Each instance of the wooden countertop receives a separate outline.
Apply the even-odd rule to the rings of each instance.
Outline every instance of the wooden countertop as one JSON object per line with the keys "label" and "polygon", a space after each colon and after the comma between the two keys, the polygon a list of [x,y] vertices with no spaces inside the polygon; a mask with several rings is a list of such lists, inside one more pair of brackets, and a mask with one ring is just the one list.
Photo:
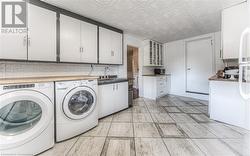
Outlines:
{"label": "wooden countertop", "polygon": [[230,79],[218,78],[216,75],[211,77],[210,76],[209,81],[221,81],[234,82],[238,82],[238,80],[232,80]]}
{"label": "wooden countertop", "polygon": [[32,83],[42,83],[47,82],[62,81],[66,81],[83,80],[94,80],[99,78],[95,76],[77,75],[75,76],[49,76],[33,77],[29,77],[11,78],[0,78],[0,85],[15,84]]}

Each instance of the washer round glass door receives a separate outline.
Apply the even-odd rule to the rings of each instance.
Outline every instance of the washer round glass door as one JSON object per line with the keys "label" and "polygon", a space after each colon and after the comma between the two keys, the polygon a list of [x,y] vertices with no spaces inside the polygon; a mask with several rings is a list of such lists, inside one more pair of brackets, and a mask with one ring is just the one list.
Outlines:
{"label": "washer round glass door", "polygon": [[53,104],[48,97],[43,94],[36,91],[28,90],[24,90],[18,91],[9,92],[0,96],[0,149],[6,149],[16,147],[22,145],[38,136],[46,129],[53,119]]}
{"label": "washer round glass door", "polygon": [[94,91],[91,88],[82,86],[83,87],[78,87],[71,90],[65,97],[63,104],[63,110],[66,116],[70,118],[71,119],[77,120],[82,119],[89,115],[93,110],[95,108],[96,102],[96,95]]}

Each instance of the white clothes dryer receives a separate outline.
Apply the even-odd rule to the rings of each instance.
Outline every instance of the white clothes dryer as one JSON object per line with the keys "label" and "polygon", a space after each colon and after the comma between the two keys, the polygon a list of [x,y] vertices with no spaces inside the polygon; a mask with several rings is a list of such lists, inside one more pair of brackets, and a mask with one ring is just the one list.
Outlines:
{"label": "white clothes dryer", "polygon": [[54,83],[53,82],[49,83],[22,84],[0,85],[0,155],[35,155],[40,153],[48,149],[53,147],[54,143]]}

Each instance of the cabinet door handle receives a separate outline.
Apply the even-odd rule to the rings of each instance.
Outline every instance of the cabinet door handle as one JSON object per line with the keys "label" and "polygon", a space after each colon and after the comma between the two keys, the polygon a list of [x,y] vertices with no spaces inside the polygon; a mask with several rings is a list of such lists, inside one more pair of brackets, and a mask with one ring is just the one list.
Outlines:
{"label": "cabinet door handle", "polygon": [[114,51],[111,51],[111,56],[114,56]]}
{"label": "cabinet door handle", "polygon": [[113,92],[115,89],[115,85],[113,85]]}
{"label": "cabinet door handle", "polygon": [[28,38],[28,46],[32,45],[31,44],[31,40],[32,39]]}
{"label": "cabinet door handle", "polygon": [[116,84],[116,90],[118,90],[118,84]]}
{"label": "cabinet door handle", "polygon": [[26,46],[27,44],[27,38],[28,37],[24,36],[23,41],[23,45]]}

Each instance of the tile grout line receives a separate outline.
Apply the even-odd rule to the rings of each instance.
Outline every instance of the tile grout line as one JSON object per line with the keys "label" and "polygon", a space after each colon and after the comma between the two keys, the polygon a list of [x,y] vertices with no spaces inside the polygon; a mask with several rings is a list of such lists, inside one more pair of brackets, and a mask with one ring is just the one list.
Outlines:
{"label": "tile grout line", "polygon": [[[110,122],[110,123],[107,134],[105,137],[104,146],[103,144],[102,150],[100,155],[102,156],[105,149],[104,149],[107,142],[108,136],[112,123],[113,119],[113,115],[112,114],[112,118]],[[107,146],[108,146],[108,145],[107,144]],[[106,151],[105,150],[105,152],[106,152]]]}

